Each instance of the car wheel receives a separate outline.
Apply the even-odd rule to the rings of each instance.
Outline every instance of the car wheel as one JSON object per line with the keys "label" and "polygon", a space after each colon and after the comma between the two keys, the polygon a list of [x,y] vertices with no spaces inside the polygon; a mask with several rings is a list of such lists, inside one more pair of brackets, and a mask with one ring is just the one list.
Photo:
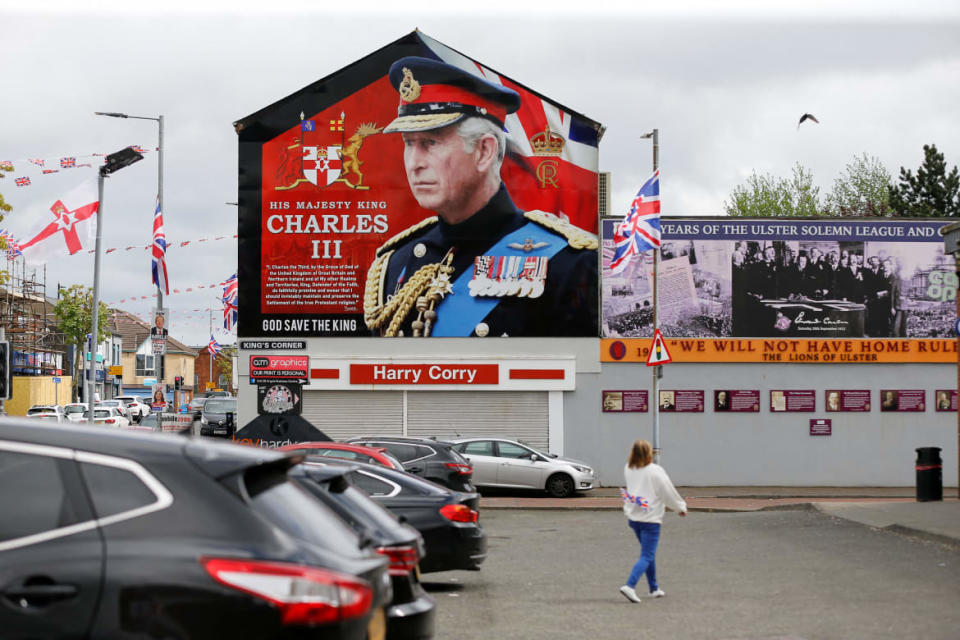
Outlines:
{"label": "car wheel", "polygon": [[567,475],[563,473],[556,473],[548,478],[545,488],[547,492],[551,497],[560,498],[568,497],[573,494],[575,489],[573,480]]}

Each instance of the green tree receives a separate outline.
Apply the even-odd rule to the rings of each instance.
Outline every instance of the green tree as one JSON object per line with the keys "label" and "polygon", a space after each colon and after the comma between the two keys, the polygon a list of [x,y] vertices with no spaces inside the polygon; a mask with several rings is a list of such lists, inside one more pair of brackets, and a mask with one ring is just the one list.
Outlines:
{"label": "green tree", "polygon": [[847,164],[843,172],[835,179],[831,193],[827,197],[827,208],[831,215],[863,217],[868,216],[888,216],[892,214],[889,203],[892,180],[890,173],[877,157],[864,153],[860,156],[855,156],[852,162]]}
{"label": "green tree", "polygon": [[[86,337],[92,330],[92,304],[93,293],[91,288],[76,284],[62,291],[60,297],[54,308],[54,313],[58,321],[59,327],[65,337],[65,343],[74,345],[77,356],[74,360],[73,383],[72,399],[77,402],[81,371],[81,365],[85,348]],[[97,345],[108,337],[108,307],[100,302],[98,317],[98,335],[96,341]]]}
{"label": "green tree", "polygon": [[759,174],[754,171],[744,184],[736,186],[731,194],[729,202],[724,202],[725,211],[730,216],[753,217],[811,217],[824,215],[826,209],[820,202],[819,187],[814,186],[812,173],[798,163],[793,168],[790,178],[776,177],[770,174]]}
{"label": "green tree", "polygon": [[918,169],[916,175],[901,166],[898,184],[889,188],[889,202],[894,215],[906,217],[957,217],[960,213],[960,175],[955,165],[948,175],[944,154],[938,153],[936,145],[924,145],[924,161]]}
{"label": "green tree", "polygon": [[[4,214],[10,212],[13,207],[6,202],[1,192],[0,194],[0,221],[4,220]],[[0,179],[4,179],[6,172],[11,172],[14,168],[10,165],[5,163],[0,163]],[[9,278],[9,273],[4,270],[0,270],[0,284],[7,282]],[[5,250],[9,247],[8,246],[5,239],[0,238],[0,249]]]}
{"label": "green tree", "polygon": [[215,360],[215,364],[218,376],[217,382],[220,375],[226,375],[228,380],[232,380],[233,363],[233,359],[236,355],[236,350],[235,346],[228,346],[223,348],[221,352],[217,356]]}

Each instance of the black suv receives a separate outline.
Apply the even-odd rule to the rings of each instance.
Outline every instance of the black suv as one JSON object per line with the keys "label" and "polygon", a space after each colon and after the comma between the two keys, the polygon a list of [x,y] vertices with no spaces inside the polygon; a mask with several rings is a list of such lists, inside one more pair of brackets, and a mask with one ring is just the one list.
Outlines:
{"label": "black suv", "polygon": [[77,425],[40,424],[26,420],[0,419],[0,635],[6,640],[33,638],[340,638],[362,640],[385,637],[384,608],[393,596],[385,558],[366,546],[340,518],[287,477],[289,466],[300,459],[253,448],[160,434],[130,432]]}
{"label": "black suv", "polygon": [[401,462],[405,471],[442,485],[455,491],[474,492],[475,490],[471,483],[473,468],[463,456],[453,448],[454,443],[426,438],[387,436],[364,436],[350,439],[345,442],[367,446],[384,448]]}

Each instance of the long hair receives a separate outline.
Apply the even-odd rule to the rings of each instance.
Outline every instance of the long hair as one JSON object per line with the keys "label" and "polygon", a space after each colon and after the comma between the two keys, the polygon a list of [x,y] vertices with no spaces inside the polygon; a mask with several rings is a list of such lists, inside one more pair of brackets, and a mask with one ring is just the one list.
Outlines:
{"label": "long hair", "polygon": [[628,460],[628,466],[631,468],[641,468],[650,464],[653,460],[653,453],[651,444],[647,441],[642,439],[638,439],[633,443]]}

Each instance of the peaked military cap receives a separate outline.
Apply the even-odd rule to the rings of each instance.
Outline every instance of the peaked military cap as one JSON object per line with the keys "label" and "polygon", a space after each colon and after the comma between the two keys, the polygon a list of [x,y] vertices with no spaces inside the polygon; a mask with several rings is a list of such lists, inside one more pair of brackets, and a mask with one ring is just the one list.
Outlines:
{"label": "peaked military cap", "polygon": [[384,128],[383,133],[428,131],[452,124],[466,117],[477,116],[487,118],[503,128],[506,115],[518,111],[521,101],[518,93],[506,87],[494,84],[452,65],[432,59],[417,57],[404,57],[393,63],[389,71],[389,80],[401,97],[397,118]]}

